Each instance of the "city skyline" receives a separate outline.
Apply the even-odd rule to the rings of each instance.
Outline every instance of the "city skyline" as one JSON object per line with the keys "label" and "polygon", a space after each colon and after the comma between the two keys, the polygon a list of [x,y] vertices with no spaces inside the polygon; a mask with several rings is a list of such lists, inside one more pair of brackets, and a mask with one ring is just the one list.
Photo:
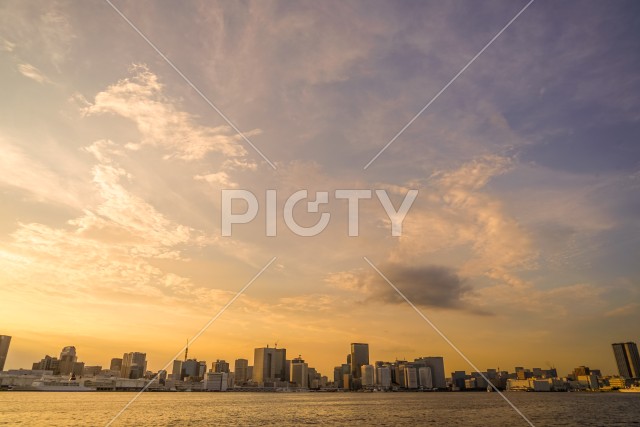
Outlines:
{"label": "city skyline", "polygon": [[[89,365],[105,364],[104,353],[146,352],[151,369],[160,369],[189,338],[201,333],[189,351],[232,361],[259,343],[280,343],[323,372],[330,372],[345,343],[376,343],[375,356],[383,360],[441,354],[452,371],[472,369],[452,345],[477,366],[554,366],[570,371],[577,362],[615,372],[610,343],[637,341],[640,321],[640,284],[638,216],[640,193],[640,151],[638,2],[516,2],[302,2],[111,2],[36,2],[8,0],[0,5],[0,280],[0,326],[13,338],[5,369],[26,366],[61,345],[76,345]],[[246,190],[256,195],[260,209],[253,222],[234,224],[232,236],[222,233],[222,190]],[[392,222],[376,190],[384,191],[396,209],[411,190],[419,191],[398,235],[392,235]],[[359,237],[350,236],[350,202],[335,196],[344,188],[373,193],[359,200]],[[319,235],[305,238],[291,231],[288,212],[309,228],[325,213],[332,221]],[[289,195],[308,189],[310,202],[286,207]],[[266,235],[266,226],[277,226],[277,236]]]}
{"label": "city skyline", "polygon": [[[279,348],[275,347],[255,347],[253,352],[254,358],[246,358],[242,355],[229,358],[213,357],[215,361],[205,356],[189,353],[188,346],[182,358],[169,361],[157,362],[150,366],[166,366],[165,371],[169,373],[184,371],[185,362],[189,361],[194,363],[195,372],[236,372],[239,368],[241,372],[240,378],[247,378],[247,367],[252,373],[251,380],[260,382],[271,381],[288,381],[292,378],[293,364],[300,363],[305,365],[305,371],[312,367],[308,360],[301,359],[304,355],[289,351],[291,356],[287,357],[286,348]],[[125,352],[122,358],[110,358],[110,365],[92,361],[87,363],[78,359],[75,346],[64,346],[56,367],[63,376],[73,373],[80,376],[84,367],[109,366],[109,370],[121,372],[123,378],[142,378],[148,372],[160,372],[148,366],[147,353],[135,351]],[[410,356],[390,358],[379,357],[371,358],[369,352],[369,343],[350,343],[350,351],[342,361],[335,359],[332,366],[325,369],[318,369],[314,364],[314,370],[329,377],[334,370],[346,366],[349,376],[358,382],[362,380],[362,366],[369,366],[382,361],[390,363],[404,361],[417,360],[427,357],[434,357],[442,359],[442,356],[428,356],[415,354]],[[598,368],[597,371],[609,376],[618,376],[629,379],[637,379],[640,371],[640,362],[636,343],[632,341],[611,344],[613,351],[612,356],[617,369],[610,371]],[[498,364],[484,366],[484,369],[509,372],[512,367],[515,373],[524,366],[540,366],[532,369],[551,369],[561,377],[564,370],[546,361],[542,363],[521,363],[510,367]],[[32,369],[51,370],[48,352],[37,368],[34,362]],[[457,372],[475,372],[469,367],[462,369],[454,369],[442,364],[441,370],[447,374]],[[8,350],[12,336],[0,335],[0,350]],[[576,371],[576,363],[584,363],[581,368],[588,364],[593,368],[593,364],[576,361],[572,367],[565,370],[570,374]],[[132,365],[142,366],[135,376],[130,375]],[[26,365],[9,369],[30,369],[31,363]],[[260,360],[260,368],[254,370],[256,360]],[[73,366],[75,362],[79,362],[79,370]],[[207,363],[211,363],[211,370],[207,369]],[[220,370],[221,362],[226,368]],[[71,356],[65,361],[65,355]]]}

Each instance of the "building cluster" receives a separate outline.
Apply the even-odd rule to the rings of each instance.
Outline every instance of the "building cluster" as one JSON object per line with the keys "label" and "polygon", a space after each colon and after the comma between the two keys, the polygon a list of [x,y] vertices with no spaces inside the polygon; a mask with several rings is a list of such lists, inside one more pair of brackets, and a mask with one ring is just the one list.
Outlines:
{"label": "building cluster", "polygon": [[75,346],[64,346],[58,358],[46,355],[29,369],[12,370],[2,373],[12,337],[0,334],[0,388],[21,389],[28,390],[43,384],[53,387],[75,385],[87,390],[140,390],[145,389],[161,391],[303,391],[312,390],[335,391],[425,391],[447,390],[454,391],[500,390],[517,391],[564,391],[622,389],[640,381],[640,360],[636,344],[632,342],[612,344],[619,375],[604,377],[599,370],[580,365],[564,377],[559,377],[555,368],[548,369],[516,367],[514,372],[489,369],[485,372],[454,371],[446,378],[443,356],[430,356],[417,358],[412,361],[403,360],[370,362],[368,343],[352,343],[344,363],[334,368],[332,380],[322,375],[300,356],[289,359],[285,348],[267,346],[254,349],[253,365],[246,359],[240,358],[231,363],[218,359],[210,364],[189,356],[187,347],[183,358],[174,360],[170,375],[167,371],[151,372],[147,370],[146,353],[138,352],[125,353],[121,358],[112,358],[108,369],[98,366],[87,366],[78,360]]}
{"label": "building cluster", "polygon": [[365,343],[351,343],[351,350],[346,359],[346,363],[334,368],[334,376],[333,387],[345,390],[384,390],[413,389],[430,390],[447,388],[443,358],[439,356],[424,357],[416,359],[412,362],[397,360],[393,362],[376,361],[373,365],[369,362],[369,346]]}

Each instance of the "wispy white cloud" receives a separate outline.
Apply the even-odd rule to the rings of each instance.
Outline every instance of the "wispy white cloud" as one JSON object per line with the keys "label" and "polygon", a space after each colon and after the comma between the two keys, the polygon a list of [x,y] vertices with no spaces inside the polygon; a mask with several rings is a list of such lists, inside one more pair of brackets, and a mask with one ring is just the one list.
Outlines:
{"label": "wispy white cloud", "polygon": [[194,180],[205,181],[212,184],[216,184],[224,188],[234,188],[239,185],[230,180],[229,175],[225,172],[217,172],[219,173],[214,173],[203,175],[195,175]]}
{"label": "wispy white cloud", "polygon": [[13,141],[0,135],[0,148],[3,154],[0,158],[0,184],[19,188],[27,192],[29,196],[44,201],[66,205],[76,208],[82,208],[81,192],[77,188],[76,183],[71,183],[54,172],[51,168],[39,161],[32,158]]}
{"label": "wispy white cloud", "polygon": [[[163,86],[156,75],[149,71],[146,66],[139,65],[132,68],[132,76],[122,80],[96,95],[93,104],[83,109],[86,115],[115,114],[131,120],[135,123],[141,136],[140,144],[160,147],[167,152],[165,159],[174,157],[184,160],[198,160],[204,158],[209,152],[216,152],[228,157],[244,157],[247,153],[241,142],[241,137],[233,132],[229,126],[208,127],[197,124],[194,116],[177,109],[174,104],[163,92]],[[257,135],[261,132],[257,129],[245,132],[248,137]],[[136,143],[126,145],[130,149],[136,149]]]}
{"label": "wispy white cloud", "polygon": [[13,52],[15,48],[16,45],[8,40],[4,39],[0,39],[0,51],[9,52]]}
{"label": "wispy white cloud", "polygon": [[32,65],[26,63],[22,63],[17,66],[18,70],[22,75],[35,81],[39,83],[51,83],[48,77],[45,76],[39,69]]}

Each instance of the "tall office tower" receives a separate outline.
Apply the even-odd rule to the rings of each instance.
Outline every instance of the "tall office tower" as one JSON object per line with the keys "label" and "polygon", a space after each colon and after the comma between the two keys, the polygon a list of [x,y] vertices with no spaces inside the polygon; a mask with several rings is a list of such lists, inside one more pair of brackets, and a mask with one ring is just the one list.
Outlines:
{"label": "tall office tower", "polygon": [[144,377],[146,370],[146,353],[132,352],[123,354],[121,372],[121,377],[125,378],[136,379]]}
{"label": "tall office tower", "polygon": [[633,379],[640,378],[640,358],[637,346],[634,342],[627,342],[625,343],[616,343],[612,344],[614,354],[618,368],[619,373],[622,378]]}
{"label": "tall office tower", "polygon": [[248,359],[236,359],[234,365],[235,380],[236,384],[240,385],[247,382],[249,380],[248,373]]}
{"label": "tall office tower", "polygon": [[361,366],[369,364],[369,348],[368,344],[364,343],[351,343],[351,352],[350,356],[351,366],[351,374],[354,379],[361,378]]}
{"label": "tall office tower", "polygon": [[0,335],[0,371],[3,371],[7,356],[11,339],[11,336],[4,335]]}
{"label": "tall office tower", "polygon": [[361,368],[361,379],[362,379],[361,383],[363,387],[373,387],[374,385],[374,366],[372,365],[366,364],[368,365],[362,365]]}
{"label": "tall office tower", "polygon": [[278,349],[276,347],[275,352],[275,374],[276,374],[275,378],[281,381],[289,381],[289,375],[287,375],[287,366],[286,353],[286,349],[282,348]]}
{"label": "tall office tower", "polygon": [[304,362],[304,360],[299,357],[291,360],[291,382],[295,383],[298,387],[305,388],[309,388],[309,373],[308,364]]}
{"label": "tall office tower", "polygon": [[264,348],[255,348],[254,354],[253,380],[259,383],[278,381],[286,381],[286,349],[279,349],[266,347]]}
{"label": "tall office tower", "polygon": [[60,375],[64,376],[71,375],[74,371],[74,367],[77,361],[76,348],[73,346],[67,346],[62,349],[60,354],[59,361],[59,367]]}
{"label": "tall office tower", "polygon": [[171,378],[174,380],[182,380],[183,378],[183,360],[179,360],[175,359],[173,363]]}
{"label": "tall office tower", "polygon": [[404,369],[404,378],[405,382],[404,387],[408,389],[414,389],[418,388],[418,375],[417,370],[415,367],[407,365]]}
{"label": "tall office tower", "polygon": [[432,384],[434,388],[444,389],[447,388],[444,365],[443,357],[435,356],[437,357],[423,357],[419,359],[415,359],[416,362],[422,362],[425,366],[431,369],[432,380]]}
{"label": "tall office tower", "polygon": [[182,374],[183,378],[189,377],[194,380],[200,378],[200,362],[196,359],[188,359],[182,363]]}
{"label": "tall office tower", "polygon": [[433,387],[433,382],[431,372],[431,368],[427,367],[420,367],[418,370],[418,374],[419,384],[422,388],[427,389],[432,389]]}
{"label": "tall office tower", "polygon": [[[197,377],[200,378],[204,378],[205,375],[207,370],[207,365],[206,361],[198,361],[198,370]],[[228,367],[227,369],[227,374],[228,372]]]}
{"label": "tall office tower", "polygon": [[307,368],[308,374],[307,376],[308,380],[308,384],[309,388],[315,389],[319,389],[319,385],[320,375],[315,368],[309,367]]}
{"label": "tall office tower", "polygon": [[383,388],[383,389],[387,389],[391,387],[391,370],[389,366],[380,366],[376,368],[376,384]]}
{"label": "tall office tower", "polygon": [[229,363],[228,363],[224,360],[219,360],[219,359],[212,363],[212,372],[222,372],[229,373],[230,371],[229,367],[230,369]]}
{"label": "tall office tower", "polygon": [[341,366],[337,366],[335,367],[334,368],[334,373],[333,377],[334,387],[337,388],[342,388],[343,375]]}

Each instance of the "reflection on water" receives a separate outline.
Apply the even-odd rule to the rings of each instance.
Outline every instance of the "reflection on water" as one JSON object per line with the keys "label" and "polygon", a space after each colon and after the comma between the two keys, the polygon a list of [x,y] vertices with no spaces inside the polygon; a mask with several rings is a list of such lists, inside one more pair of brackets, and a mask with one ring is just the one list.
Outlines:
{"label": "reflection on water", "polygon": [[[113,424],[117,426],[189,426],[212,425],[294,426],[305,425],[370,425],[391,426],[430,425],[434,426],[467,425],[527,425],[502,399],[497,393],[280,393],[145,393]],[[0,425],[51,426],[98,426],[106,424],[134,395],[133,393],[52,393],[0,392]],[[591,426],[614,425],[625,426],[640,422],[640,395],[613,393],[508,393],[509,398],[536,426]]]}

